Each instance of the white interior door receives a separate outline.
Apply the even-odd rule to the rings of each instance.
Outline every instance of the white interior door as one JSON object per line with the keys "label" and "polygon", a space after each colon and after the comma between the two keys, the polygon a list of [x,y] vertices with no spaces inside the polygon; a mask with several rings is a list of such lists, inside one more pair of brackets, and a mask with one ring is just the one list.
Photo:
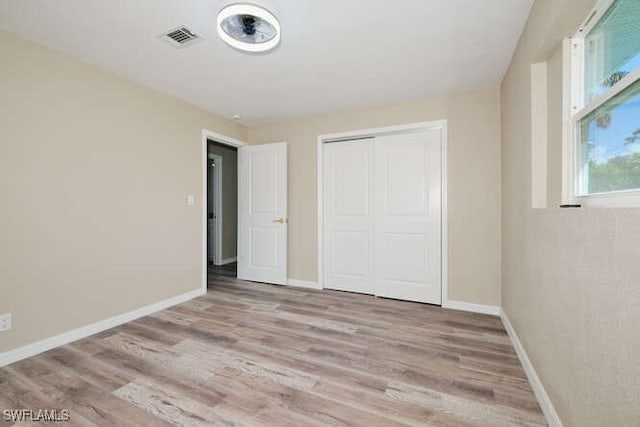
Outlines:
{"label": "white interior door", "polygon": [[442,222],[442,129],[435,128],[430,130],[325,144],[323,148],[324,262],[324,287],[406,300],[441,304]]}
{"label": "white interior door", "polygon": [[393,298],[437,304],[441,304],[441,205],[442,193],[441,170],[442,131],[437,129],[420,132],[377,137],[375,144],[376,172],[375,195],[375,269],[374,274],[376,295]]}
{"label": "white interior door", "polygon": [[238,279],[278,284],[287,284],[287,143],[276,143],[261,145],[239,147],[239,215],[238,238]]}
{"label": "white interior door", "polygon": [[373,271],[373,186],[373,139],[331,143],[324,145],[324,183],[325,187],[324,202],[324,220],[325,240],[324,249],[325,269],[324,288],[335,289],[370,294],[374,294]]}

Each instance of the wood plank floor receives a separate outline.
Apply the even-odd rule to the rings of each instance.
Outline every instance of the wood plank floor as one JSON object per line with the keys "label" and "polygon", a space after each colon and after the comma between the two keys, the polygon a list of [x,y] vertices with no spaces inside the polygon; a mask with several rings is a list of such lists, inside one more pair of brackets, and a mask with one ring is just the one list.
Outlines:
{"label": "wood plank floor", "polygon": [[69,409],[71,425],[219,425],[314,426],[331,425],[394,426],[398,425],[473,426],[547,425],[499,318],[448,310],[432,306],[333,291],[315,291],[244,282],[223,275],[210,278],[214,285],[206,295],[180,305],[0,369],[0,410],[12,408]]}

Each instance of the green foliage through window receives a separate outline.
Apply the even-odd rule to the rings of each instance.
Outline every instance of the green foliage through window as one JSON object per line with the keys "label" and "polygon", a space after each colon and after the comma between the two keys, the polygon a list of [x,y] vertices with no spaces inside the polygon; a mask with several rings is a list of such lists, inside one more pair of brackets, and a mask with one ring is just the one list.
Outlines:
{"label": "green foliage through window", "polygon": [[588,170],[589,168],[589,193],[597,193],[615,191],[622,189],[629,189],[640,188],[640,153],[636,153],[630,156],[620,156],[609,159],[606,163],[599,164],[592,160],[589,161]]}

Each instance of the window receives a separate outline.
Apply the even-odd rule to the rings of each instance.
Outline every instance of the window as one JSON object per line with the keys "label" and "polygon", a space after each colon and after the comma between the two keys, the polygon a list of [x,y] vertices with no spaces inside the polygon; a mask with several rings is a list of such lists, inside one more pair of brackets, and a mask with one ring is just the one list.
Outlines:
{"label": "window", "polygon": [[571,114],[569,138],[572,145],[570,160],[572,173],[570,195],[586,206],[640,206],[640,0],[602,0],[590,15],[585,25],[572,40],[571,79]]}

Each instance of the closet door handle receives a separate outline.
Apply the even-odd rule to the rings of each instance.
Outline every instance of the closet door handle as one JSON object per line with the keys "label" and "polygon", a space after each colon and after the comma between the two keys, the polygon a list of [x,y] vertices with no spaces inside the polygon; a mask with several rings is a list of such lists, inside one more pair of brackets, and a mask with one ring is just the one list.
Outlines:
{"label": "closet door handle", "polygon": [[283,218],[279,218],[281,219],[274,220],[271,222],[283,224],[287,222],[287,220]]}

